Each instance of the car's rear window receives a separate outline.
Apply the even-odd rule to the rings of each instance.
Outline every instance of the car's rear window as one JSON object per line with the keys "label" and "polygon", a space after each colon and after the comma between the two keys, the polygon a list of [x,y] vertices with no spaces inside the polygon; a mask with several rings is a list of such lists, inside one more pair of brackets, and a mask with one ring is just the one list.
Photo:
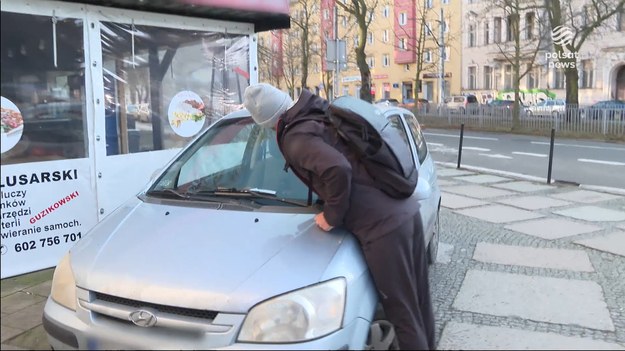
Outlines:
{"label": "car's rear window", "polygon": [[464,100],[464,98],[462,97],[454,97],[453,100],[455,102],[463,102]]}

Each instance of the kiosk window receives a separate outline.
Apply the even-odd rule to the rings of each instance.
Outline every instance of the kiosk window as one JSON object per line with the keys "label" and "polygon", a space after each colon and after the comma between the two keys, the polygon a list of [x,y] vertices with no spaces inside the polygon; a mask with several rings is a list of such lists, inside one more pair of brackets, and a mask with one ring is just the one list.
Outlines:
{"label": "kiosk window", "polygon": [[103,76],[104,82],[107,155],[112,155],[178,148],[184,146],[190,139],[221,116],[240,108],[244,90],[249,84],[249,58],[247,36],[140,25],[101,22],[101,38],[103,58]]}
{"label": "kiosk window", "polygon": [[85,109],[85,81],[83,37],[83,23],[81,19],[30,15],[2,11],[1,16],[1,84],[2,106],[2,147],[1,160],[3,165],[51,160],[82,158],[88,157],[87,128]]}

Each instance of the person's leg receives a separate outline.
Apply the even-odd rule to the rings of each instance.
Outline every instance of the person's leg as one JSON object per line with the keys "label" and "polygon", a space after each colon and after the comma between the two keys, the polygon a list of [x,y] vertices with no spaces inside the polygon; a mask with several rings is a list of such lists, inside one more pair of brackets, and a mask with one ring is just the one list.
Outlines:
{"label": "person's leg", "polygon": [[424,235],[421,231],[423,228],[420,215],[416,215],[414,223],[414,250],[416,277],[417,277],[416,284],[419,301],[421,316],[430,349],[435,349],[435,324],[429,284],[428,272],[429,266],[427,254],[427,247],[424,240]]}
{"label": "person's leg", "polygon": [[[415,252],[419,245],[415,240],[423,240],[421,235],[415,235],[414,229],[416,220],[409,220],[397,229],[378,239],[363,245],[363,251],[370,271],[380,295],[381,301],[388,319],[395,327],[399,345],[401,349],[418,350],[432,349],[433,343],[428,335],[430,328],[424,324],[432,321],[424,321],[421,305],[429,301],[429,286],[422,287],[418,286],[423,274],[420,267],[421,257],[415,257]],[[422,298],[418,294],[423,291],[428,291],[427,297]],[[420,255],[425,259],[425,251]],[[427,305],[427,309],[431,312],[431,307]]]}

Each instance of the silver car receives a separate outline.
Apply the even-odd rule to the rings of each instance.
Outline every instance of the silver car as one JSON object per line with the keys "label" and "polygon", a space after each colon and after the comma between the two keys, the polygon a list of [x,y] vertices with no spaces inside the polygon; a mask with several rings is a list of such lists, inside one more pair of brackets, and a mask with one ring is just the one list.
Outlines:
{"label": "silver car", "polygon": [[[388,323],[380,318],[377,293],[354,235],[338,228],[326,233],[317,228],[312,217],[322,209],[319,203],[308,204],[308,188],[291,172],[284,172],[284,161],[277,147],[274,132],[256,126],[246,110],[241,110],[225,116],[188,144],[139,195],[131,199],[98,224],[62,258],[54,273],[51,294],[44,308],[43,325],[53,349],[338,349],[389,348],[394,334]],[[401,130],[412,151],[420,176],[414,197],[420,202],[430,261],[434,260],[438,246],[440,194],[434,164],[416,118],[406,109],[395,107],[379,107],[394,127]]]}

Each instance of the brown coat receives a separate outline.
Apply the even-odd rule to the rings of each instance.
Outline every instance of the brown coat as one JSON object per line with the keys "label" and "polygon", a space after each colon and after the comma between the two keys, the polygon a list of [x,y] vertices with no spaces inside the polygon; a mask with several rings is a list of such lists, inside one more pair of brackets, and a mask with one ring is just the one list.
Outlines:
{"label": "brown coat", "polygon": [[[281,150],[287,162],[298,177],[313,189],[324,202],[324,214],[328,223],[333,226],[342,226],[355,234],[363,245],[394,230],[417,213],[419,208],[417,200],[413,197],[401,200],[390,197],[380,190],[373,186],[373,181],[364,168],[331,127],[320,121],[308,120],[290,126],[281,143]],[[326,100],[304,90],[297,103],[281,116],[281,124],[288,124],[300,118],[312,115],[323,116],[328,105]]]}

